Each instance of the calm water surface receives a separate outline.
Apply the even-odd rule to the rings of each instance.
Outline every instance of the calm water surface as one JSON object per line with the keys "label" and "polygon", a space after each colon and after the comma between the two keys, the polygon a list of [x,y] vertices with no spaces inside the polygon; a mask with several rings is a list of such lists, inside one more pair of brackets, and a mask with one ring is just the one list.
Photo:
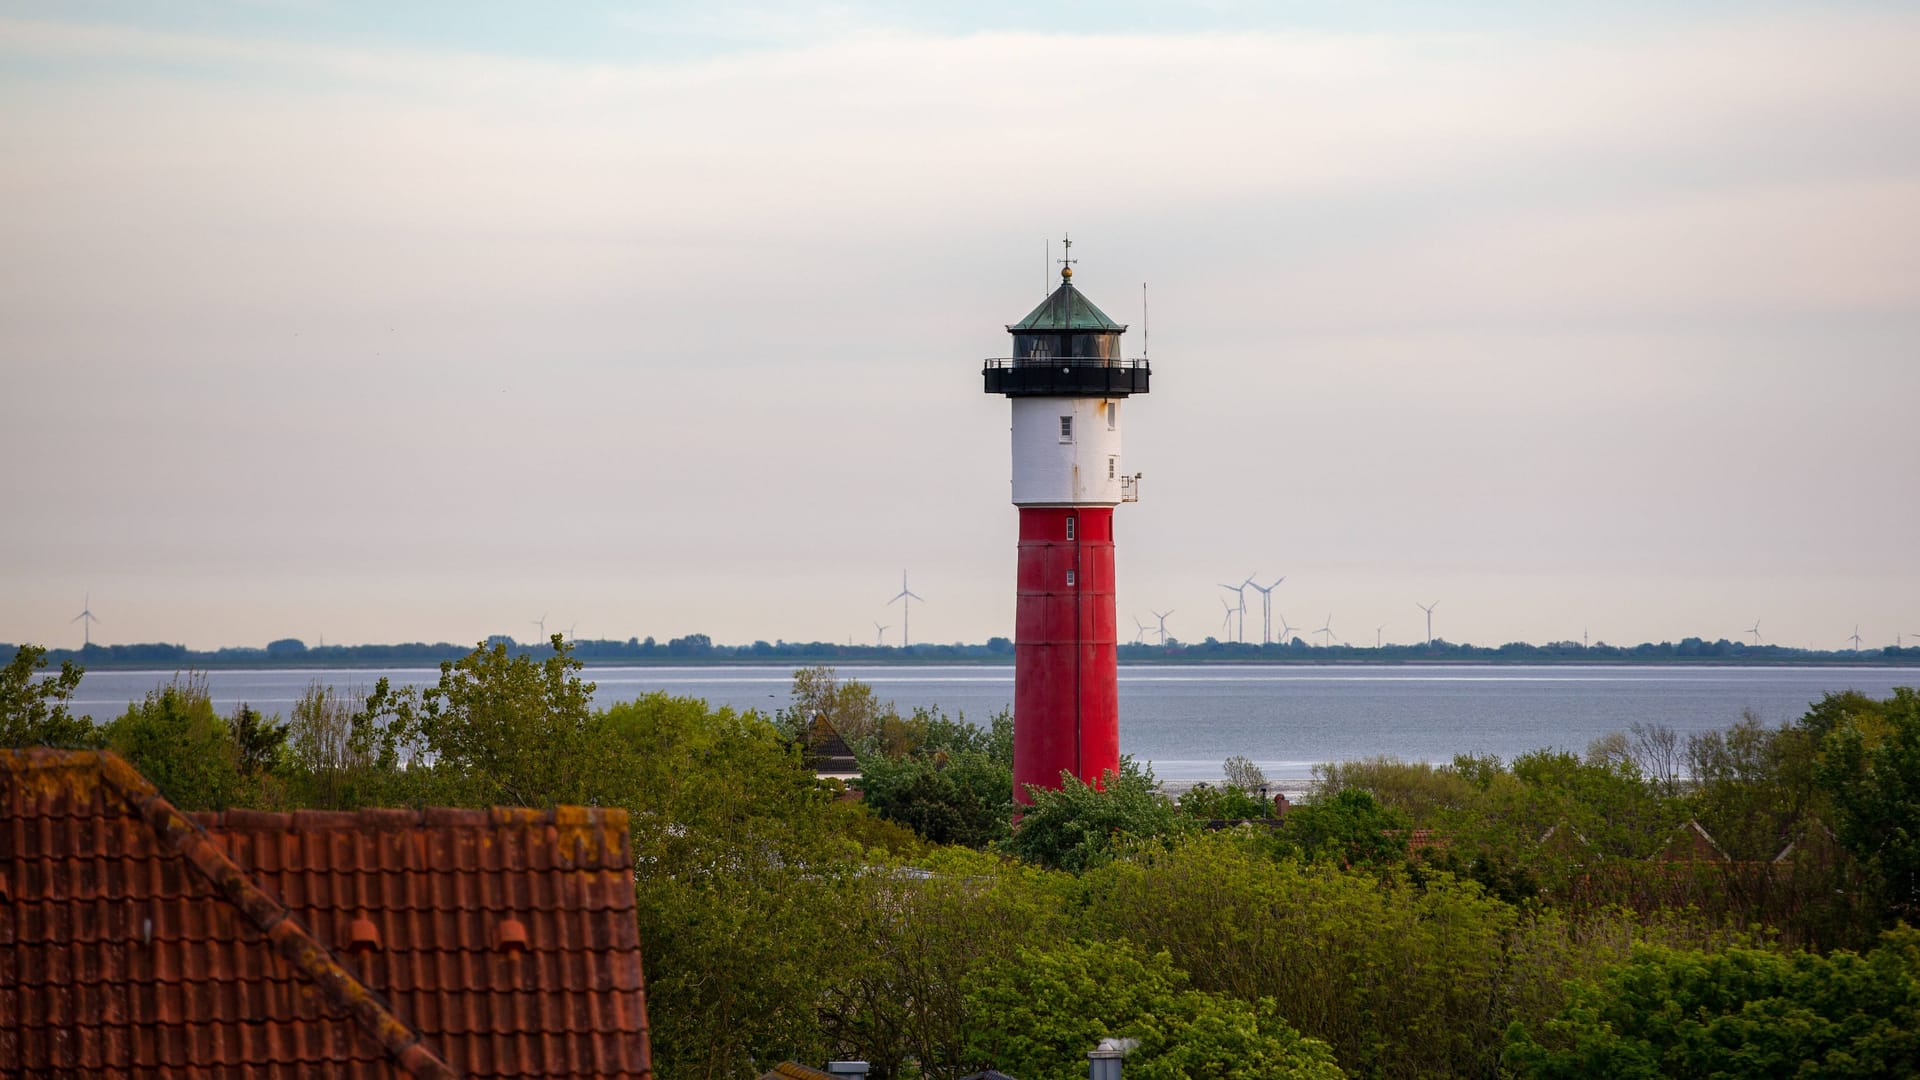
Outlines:
{"label": "calm water surface", "polygon": [[[1750,667],[1338,666],[1124,666],[1119,671],[1122,747],[1171,782],[1218,777],[1224,757],[1245,753],[1276,779],[1303,779],[1317,762],[1386,754],[1410,760],[1444,761],[1463,751],[1510,756],[1546,746],[1582,751],[1592,739],[1639,721],[1665,724],[1685,734],[1729,726],[1749,709],[1771,724],[1791,720],[1827,692],[1853,689],[1884,698],[1896,686],[1920,686],[1920,668]],[[659,691],[767,713],[787,704],[792,669],[784,667],[589,667],[585,675],[598,685],[595,702],[604,705]],[[902,709],[934,705],[978,722],[1011,705],[1012,668],[848,666],[839,673],[868,683]],[[244,701],[265,712],[283,714],[313,681],[362,694],[383,674],[397,684],[434,682],[437,669],[387,669],[214,671],[207,676],[215,702],[223,712]],[[173,675],[169,672],[104,671],[86,674],[77,697],[78,710],[107,718]]]}

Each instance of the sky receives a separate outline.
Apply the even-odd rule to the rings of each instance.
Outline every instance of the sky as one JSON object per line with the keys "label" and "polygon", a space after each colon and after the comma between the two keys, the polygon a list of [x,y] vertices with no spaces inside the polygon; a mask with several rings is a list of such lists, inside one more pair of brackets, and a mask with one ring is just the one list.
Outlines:
{"label": "sky", "polygon": [[1008,402],[982,393],[979,370],[1052,281],[1045,259],[1072,233],[1077,284],[1142,346],[1142,284],[1151,298],[1153,392],[1128,407],[1124,466],[1143,475],[1141,501],[1116,511],[1121,627],[1163,611],[1179,639],[1222,635],[1221,582],[1280,577],[1275,622],[1360,643],[1418,641],[1430,602],[1437,636],[1478,643],[1743,637],[1824,649],[1920,638],[1920,11],[1886,4],[1407,4],[530,5],[83,1],[0,5],[0,640],[77,646],[87,604],[99,643],[456,642],[568,629],[583,639],[709,634],[718,642],[899,639],[901,572],[915,590],[914,640],[949,642],[1011,633],[1017,512],[1009,505]]}

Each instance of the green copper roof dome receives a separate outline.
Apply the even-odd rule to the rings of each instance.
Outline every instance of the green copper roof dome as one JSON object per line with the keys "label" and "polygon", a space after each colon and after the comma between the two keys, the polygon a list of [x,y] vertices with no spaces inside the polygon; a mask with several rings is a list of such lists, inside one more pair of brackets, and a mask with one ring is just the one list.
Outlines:
{"label": "green copper roof dome", "polygon": [[1069,331],[1095,331],[1124,332],[1127,326],[1114,322],[1072,285],[1069,270],[1063,272],[1063,282],[1053,293],[1020,322],[1007,326],[1008,331],[1015,333]]}

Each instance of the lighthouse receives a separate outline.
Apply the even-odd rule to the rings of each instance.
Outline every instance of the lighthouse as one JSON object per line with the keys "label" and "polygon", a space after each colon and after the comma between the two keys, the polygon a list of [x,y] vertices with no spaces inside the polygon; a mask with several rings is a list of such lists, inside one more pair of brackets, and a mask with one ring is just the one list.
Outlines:
{"label": "lighthouse", "polygon": [[1136,501],[1138,474],[1126,474],[1120,449],[1126,400],[1149,390],[1148,360],[1123,358],[1120,340],[1128,327],[1113,321],[1075,287],[1068,238],[1057,288],[1022,320],[1006,327],[1012,338],[1012,356],[984,361],[984,390],[1011,401],[1012,501],[1019,512],[1014,701],[1014,780],[1016,800],[1026,802],[1026,786],[1059,787],[1063,770],[1090,784],[1120,767],[1113,511],[1120,503]]}

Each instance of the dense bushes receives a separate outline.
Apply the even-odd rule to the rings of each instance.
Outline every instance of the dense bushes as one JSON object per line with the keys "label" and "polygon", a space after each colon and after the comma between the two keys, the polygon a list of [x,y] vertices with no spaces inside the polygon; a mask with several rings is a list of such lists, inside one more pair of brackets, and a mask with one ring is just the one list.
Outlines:
{"label": "dense bushes", "polygon": [[1920,931],[1904,929],[1886,934],[1879,946],[1863,956],[1842,950],[1825,957],[1734,948],[1715,953],[1648,946],[1636,949],[1630,961],[1610,968],[1598,978],[1581,981],[1558,1016],[1531,1031],[1517,1024],[1510,1036],[1508,1063],[1525,1075],[1553,1080],[1602,1076],[1623,1078],[1820,1076],[1885,1077],[1920,1074]]}

